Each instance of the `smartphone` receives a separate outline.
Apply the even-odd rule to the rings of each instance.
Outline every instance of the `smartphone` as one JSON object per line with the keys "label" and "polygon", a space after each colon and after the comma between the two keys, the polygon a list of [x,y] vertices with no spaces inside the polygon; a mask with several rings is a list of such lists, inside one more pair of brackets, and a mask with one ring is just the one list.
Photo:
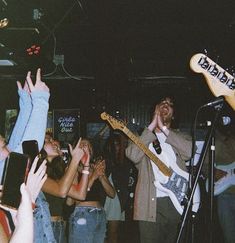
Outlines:
{"label": "smartphone", "polygon": [[27,155],[14,152],[11,152],[7,159],[6,160],[4,168],[3,177],[3,192],[1,200],[1,204],[16,209],[18,208],[20,203],[21,199],[20,187],[22,183],[26,181],[26,178],[28,174],[30,161],[29,156]]}
{"label": "smartphone", "polygon": [[26,140],[28,141],[23,141],[22,145],[23,153],[29,156],[31,163],[33,162],[35,158],[39,153],[38,142],[35,140]]}

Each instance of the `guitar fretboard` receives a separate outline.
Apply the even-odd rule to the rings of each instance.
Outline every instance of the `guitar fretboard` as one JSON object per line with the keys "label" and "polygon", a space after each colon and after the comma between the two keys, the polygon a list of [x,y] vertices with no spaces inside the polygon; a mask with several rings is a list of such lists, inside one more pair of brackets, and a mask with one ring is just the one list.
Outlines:
{"label": "guitar fretboard", "polygon": [[141,142],[138,137],[135,136],[129,129],[125,127],[122,131],[140,148],[158,167],[161,172],[166,176],[170,177],[172,174],[172,170],[169,168],[159,159],[150,151],[148,147]]}

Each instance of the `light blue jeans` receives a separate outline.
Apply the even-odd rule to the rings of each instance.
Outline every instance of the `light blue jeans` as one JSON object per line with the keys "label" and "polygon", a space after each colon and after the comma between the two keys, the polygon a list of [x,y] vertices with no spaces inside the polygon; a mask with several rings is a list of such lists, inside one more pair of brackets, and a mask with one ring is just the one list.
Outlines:
{"label": "light blue jeans", "polygon": [[55,239],[57,243],[66,243],[65,232],[66,222],[61,220],[62,221],[52,221],[52,228],[54,233]]}
{"label": "light blue jeans", "polygon": [[38,196],[36,202],[36,207],[34,211],[34,243],[56,243],[56,242],[53,231],[51,222],[51,218],[48,204],[43,193],[41,191]]}
{"label": "light blue jeans", "polygon": [[79,207],[75,207],[74,211],[71,215],[69,221],[69,243],[103,243],[105,238],[106,230],[106,217],[105,212],[103,208],[88,207],[84,207],[83,206]]}
{"label": "light blue jeans", "polygon": [[225,242],[226,243],[234,243],[235,241],[235,194],[225,193],[221,193],[217,198],[217,204],[219,221],[223,231]]}

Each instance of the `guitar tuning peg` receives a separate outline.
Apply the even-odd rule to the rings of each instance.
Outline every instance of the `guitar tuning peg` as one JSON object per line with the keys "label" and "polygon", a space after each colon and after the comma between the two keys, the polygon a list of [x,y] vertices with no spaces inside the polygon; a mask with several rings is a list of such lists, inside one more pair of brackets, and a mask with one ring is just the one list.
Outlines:
{"label": "guitar tuning peg", "polygon": [[219,60],[219,56],[217,55],[216,62],[217,64]]}
{"label": "guitar tuning peg", "polygon": [[207,49],[204,49],[204,52],[207,57],[208,52]]}

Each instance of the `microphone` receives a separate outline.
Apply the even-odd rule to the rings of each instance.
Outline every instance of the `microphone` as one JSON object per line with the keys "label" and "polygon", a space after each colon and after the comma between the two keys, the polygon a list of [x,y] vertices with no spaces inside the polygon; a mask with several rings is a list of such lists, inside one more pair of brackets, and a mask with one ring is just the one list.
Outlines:
{"label": "microphone", "polygon": [[208,103],[200,107],[203,107],[201,108],[210,107],[214,107],[218,105],[219,105],[224,102],[224,97],[223,96],[219,96],[219,97],[215,99],[215,100]]}
{"label": "microphone", "polygon": [[[219,125],[226,126],[230,124],[231,124],[231,118],[228,116],[222,116],[219,121],[219,123],[218,121]],[[206,127],[210,127],[212,124],[213,123],[209,120],[206,121],[201,123],[199,123],[198,127],[202,128]]]}

